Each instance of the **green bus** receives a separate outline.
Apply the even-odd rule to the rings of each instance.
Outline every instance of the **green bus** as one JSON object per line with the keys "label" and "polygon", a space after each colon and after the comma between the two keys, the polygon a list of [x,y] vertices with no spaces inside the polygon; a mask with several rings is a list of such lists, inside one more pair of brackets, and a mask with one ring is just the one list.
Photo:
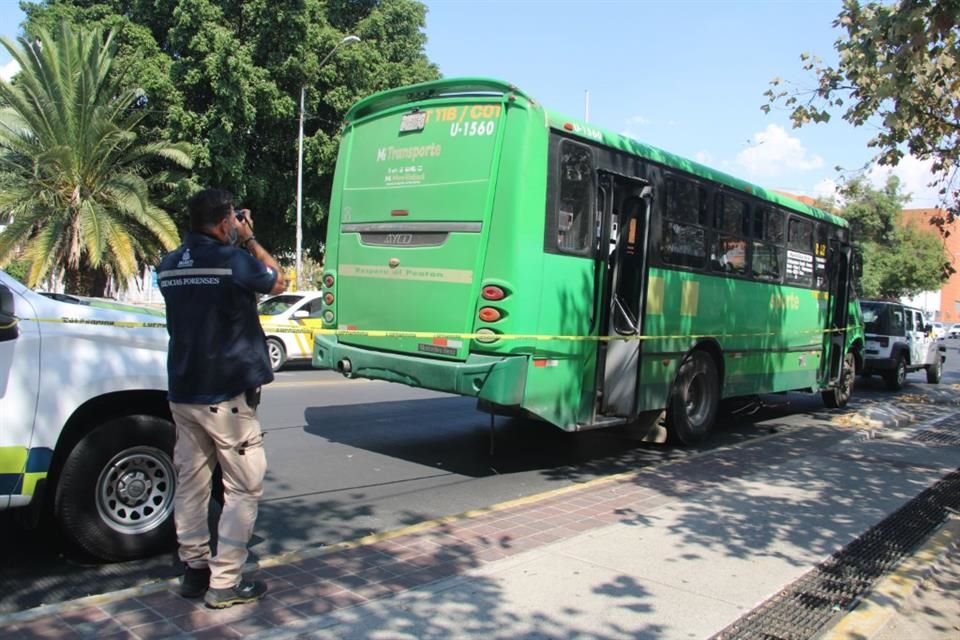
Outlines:
{"label": "green bus", "polygon": [[464,78],[435,81],[378,93],[358,102],[347,115],[333,183],[323,277],[323,325],[315,337],[313,365],[352,376],[385,380],[478,398],[481,409],[498,414],[533,416],[569,431],[630,424],[646,439],[695,443],[711,431],[721,400],[795,390],[820,391],[831,408],[846,404],[862,349],[862,328],[851,287],[854,259],[847,223],[841,218],[648,145],[548,110],[513,85],[490,79]]}

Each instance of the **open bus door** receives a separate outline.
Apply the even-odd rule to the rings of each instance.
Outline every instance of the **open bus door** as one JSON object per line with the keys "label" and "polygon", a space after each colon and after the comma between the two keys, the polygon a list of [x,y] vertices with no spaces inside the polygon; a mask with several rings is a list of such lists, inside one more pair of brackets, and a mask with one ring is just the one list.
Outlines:
{"label": "open bus door", "polygon": [[622,336],[626,339],[601,342],[598,350],[596,424],[613,421],[632,422],[638,415],[639,364],[642,345],[636,338],[642,334],[643,305],[647,280],[647,243],[652,191],[646,181],[600,172],[601,204],[600,261],[608,260],[603,286],[598,287],[601,333],[610,336]]}
{"label": "open bus door", "polygon": [[[853,371],[851,362],[847,362],[847,355],[846,351],[850,297],[852,289],[850,281],[853,250],[849,243],[835,238],[829,241],[827,260],[828,292],[826,311],[823,366],[821,387],[825,389],[823,398],[829,406],[844,406],[850,394],[848,384],[852,386]],[[842,378],[849,376],[849,381]]]}

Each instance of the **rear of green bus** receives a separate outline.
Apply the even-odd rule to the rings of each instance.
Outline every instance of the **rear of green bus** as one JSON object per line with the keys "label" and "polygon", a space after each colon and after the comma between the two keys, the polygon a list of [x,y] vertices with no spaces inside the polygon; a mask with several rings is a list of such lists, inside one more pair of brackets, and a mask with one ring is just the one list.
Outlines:
{"label": "rear of green bus", "polygon": [[[521,319],[537,317],[538,299],[519,294],[538,290],[534,280],[540,272],[541,252],[530,252],[531,234],[542,233],[547,131],[542,110],[511,85],[481,78],[438,81],[377,94],[358,103],[348,114],[338,158],[330,209],[323,281],[325,297],[324,328],[338,333],[316,335],[313,366],[338,370],[346,375],[393,381],[420,387],[478,397],[495,405],[520,406],[530,358],[522,342],[496,341],[496,333],[537,331]],[[528,231],[517,217],[535,211]]]}

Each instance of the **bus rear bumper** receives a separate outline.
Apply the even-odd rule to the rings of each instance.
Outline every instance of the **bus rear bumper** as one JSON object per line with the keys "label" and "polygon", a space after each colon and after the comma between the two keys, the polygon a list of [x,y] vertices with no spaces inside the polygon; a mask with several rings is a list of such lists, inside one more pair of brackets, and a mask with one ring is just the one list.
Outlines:
{"label": "bus rear bumper", "polygon": [[445,361],[393,353],[386,353],[343,344],[328,336],[316,335],[312,362],[313,368],[338,370],[348,377],[358,377],[402,383],[412,386],[478,398],[502,406],[519,406],[523,400],[529,361],[528,356],[489,356],[470,354],[466,362]]}

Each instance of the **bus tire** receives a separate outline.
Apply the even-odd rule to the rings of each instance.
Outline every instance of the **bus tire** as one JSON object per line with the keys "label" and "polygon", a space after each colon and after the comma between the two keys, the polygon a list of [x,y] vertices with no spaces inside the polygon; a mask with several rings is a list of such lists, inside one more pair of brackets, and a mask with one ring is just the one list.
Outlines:
{"label": "bus tire", "polygon": [[838,386],[822,391],[821,395],[825,405],[829,408],[842,408],[846,406],[853,393],[855,373],[855,357],[852,352],[848,352],[845,356]]}
{"label": "bus tire", "polygon": [[888,389],[895,391],[901,390],[905,386],[907,371],[907,360],[905,355],[901,352],[897,357],[894,370],[884,372],[884,380]]}
{"label": "bus tire", "polygon": [[716,365],[709,353],[697,350],[688,355],[681,365],[671,390],[666,413],[667,432],[671,440],[686,445],[696,444],[705,438],[712,428],[716,417],[719,401],[719,382]]}
{"label": "bus tire", "polygon": [[271,337],[266,339],[266,344],[271,367],[274,372],[278,371],[285,363],[287,359],[286,351],[282,342],[275,338]]}
{"label": "bus tire", "polygon": [[926,367],[926,375],[927,383],[932,384],[937,384],[940,382],[942,374],[942,360],[938,353],[934,364],[928,365]]}
{"label": "bus tire", "polygon": [[175,428],[172,422],[155,416],[135,415],[111,420],[97,427],[81,439],[68,456],[59,477],[54,500],[54,513],[68,540],[87,554],[109,561],[121,561],[153,555],[171,548],[176,541],[173,515],[176,478],[173,462]]}

